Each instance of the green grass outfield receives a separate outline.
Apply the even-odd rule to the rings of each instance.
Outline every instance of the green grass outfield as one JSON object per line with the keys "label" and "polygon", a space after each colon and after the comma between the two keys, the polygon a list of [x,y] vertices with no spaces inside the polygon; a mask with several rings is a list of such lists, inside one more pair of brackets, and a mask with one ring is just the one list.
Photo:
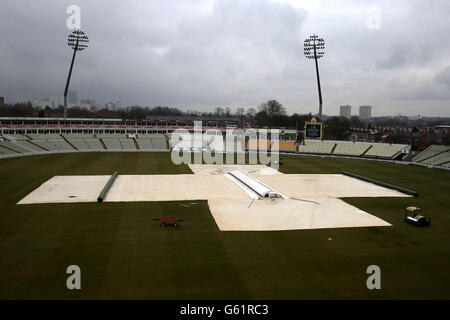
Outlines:
{"label": "green grass outfield", "polygon": [[[168,174],[191,173],[186,165],[174,166],[168,153],[74,153],[24,157],[0,160],[0,299],[7,299],[98,299],[112,298],[163,299],[384,299],[450,298],[450,173],[434,169],[358,160],[286,156],[281,170],[285,173],[338,173],[345,170],[418,191],[419,198],[347,198],[346,201],[391,223],[393,227],[381,227],[262,232],[220,232],[209,211],[205,200],[192,207],[179,206],[184,202],[113,203],[31,205],[16,206],[18,201],[54,175],[77,175],[112,174],[116,169],[121,174]],[[407,205],[423,207],[425,214],[432,216],[432,227],[420,228],[401,222]],[[82,289],[69,291],[66,287],[66,267],[73,264],[81,266]],[[381,290],[367,290],[366,285],[366,267],[373,264],[381,266]],[[151,218],[163,215],[178,215],[185,219],[185,227],[163,228]]]}

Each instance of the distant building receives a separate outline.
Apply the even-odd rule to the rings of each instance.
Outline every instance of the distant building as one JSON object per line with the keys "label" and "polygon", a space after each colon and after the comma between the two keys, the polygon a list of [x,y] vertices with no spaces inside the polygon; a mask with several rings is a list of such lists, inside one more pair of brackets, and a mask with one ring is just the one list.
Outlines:
{"label": "distant building", "polygon": [[56,96],[51,96],[49,99],[52,108],[57,108],[58,106],[58,97]]}
{"label": "distant building", "polygon": [[39,99],[37,103],[37,107],[41,109],[45,109],[47,107],[52,107],[51,104],[51,102],[49,98],[45,98],[43,99]]}
{"label": "distant building", "polygon": [[77,91],[68,91],[68,105],[69,107],[73,107],[78,106],[78,102]]}
{"label": "distant building", "polygon": [[114,103],[110,102],[108,103],[106,103],[105,106],[106,110],[111,111],[115,111],[115,107]]}
{"label": "distant building", "polygon": [[360,106],[359,109],[359,118],[363,120],[370,120],[371,118],[371,116],[372,106]]}
{"label": "distant building", "polygon": [[349,105],[342,105],[344,106],[340,106],[340,116],[343,117],[350,119],[351,117],[351,106]]}
{"label": "distant building", "polygon": [[80,105],[80,109],[84,110],[93,111],[94,111],[95,105],[95,100],[89,99],[82,99]]}
{"label": "distant building", "polygon": [[4,107],[4,97],[0,97],[0,108]]}
{"label": "distant building", "polygon": [[35,98],[33,104],[36,107],[40,109],[44,109],[47,107],[53,108],[57,108],[58,106],[57,101],[58,103],[58,97],[56,96],[50,96],[52,97],[44,98]]}

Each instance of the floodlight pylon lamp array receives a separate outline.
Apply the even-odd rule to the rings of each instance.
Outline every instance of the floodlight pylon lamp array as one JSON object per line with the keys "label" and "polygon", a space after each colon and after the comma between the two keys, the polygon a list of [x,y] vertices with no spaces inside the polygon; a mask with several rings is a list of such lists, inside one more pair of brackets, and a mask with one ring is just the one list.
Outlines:
{"label": "floodlight pylon lamp array", "polygon": [[309,39],[305,39],[304,42],[304,53],[306,58],[311,59],[317,59],[323,57],[324,53],[325,43],[323,38],[320,38],[316,35],[311,35]]}
{"label": "floodlight pylon lamp array", "polygon": [[88,47],[89,39],[82,30],[74,30],[68,37],[68,46],[77,51],[82,51]]}

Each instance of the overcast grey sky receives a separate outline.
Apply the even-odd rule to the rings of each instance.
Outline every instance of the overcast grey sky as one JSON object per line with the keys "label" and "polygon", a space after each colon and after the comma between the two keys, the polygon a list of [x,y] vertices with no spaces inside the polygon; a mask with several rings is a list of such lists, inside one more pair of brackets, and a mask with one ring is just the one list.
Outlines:
{"label": "overcast grey sky", "polygon": [[314,32],[326,40],[325,56],[319,60],[325,114],[338,114],[340,104],[351,104],[355,115],[359,105],[373,105],[373,116],[401,114],[411,115],[450,116],[450,0],[335,1],[257,0],[189,0],[169,1],[130,0],[126,1],[1,0],[0,8],[0,95],[14,103],[20,94],[23,100],[37,97],[62,96],[72,53],[66,44],[66,37],[71,31],[66,28],[67,7],[73,3],[81,8],[81,27],[91,39],[89,48],[77,55],[70,90],[77,90],[79,98],[94,98],[98,103],[121,101],[123,105],[169,105],[185,110],[213,111],[217,107],[250,107],[275,98],[286,107],[288,113],[315,113],[318,109],[317,87],[313,60],[304,59],[303,40]]}

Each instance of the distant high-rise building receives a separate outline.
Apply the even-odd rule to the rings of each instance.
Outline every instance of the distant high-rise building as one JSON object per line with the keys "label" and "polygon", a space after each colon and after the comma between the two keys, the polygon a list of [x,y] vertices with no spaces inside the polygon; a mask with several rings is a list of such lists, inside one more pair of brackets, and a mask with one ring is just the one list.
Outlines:
{"label": "distant high-rise building", "polygon": [[95,106],[95,100],[89,99],[82,99],[80,105],[80,109],[91,111],[93,111],[93,110]]}
{"label": "distant high-rise building", "polygon": [[115,107],[114,103],[110,102],[108,103],[106,103],[105,106],[106,110],[111,111],[115,111]]}
{"label": "distant high-rise building", "polygon": [[340,106],[340,115],[341,117],[350,118],[351,116],[351,106],[349,105],[342,105],[344,106]]}
{"label": "distant high-rise building", "polygon": [[58,97],[56,96],[51,96],[49,99],[51,103],[51,107],[53,108],[57,108],[58,106]]}
{"label": "distant high-rise building", "polygon": [[0,97],[0,108],[4,107],[4,97]]}
{"label": "distant high-rise building", "polygon": [[359,109],[359,118],[363,120],[370,120],[371,118],[371,116],[372,106],[360,106]]}
{"label": "distant high-rise building", "polygon": [[77,91],[68,91],[68,105],[69,107],[73,107],[78,105],[78,102]]}

